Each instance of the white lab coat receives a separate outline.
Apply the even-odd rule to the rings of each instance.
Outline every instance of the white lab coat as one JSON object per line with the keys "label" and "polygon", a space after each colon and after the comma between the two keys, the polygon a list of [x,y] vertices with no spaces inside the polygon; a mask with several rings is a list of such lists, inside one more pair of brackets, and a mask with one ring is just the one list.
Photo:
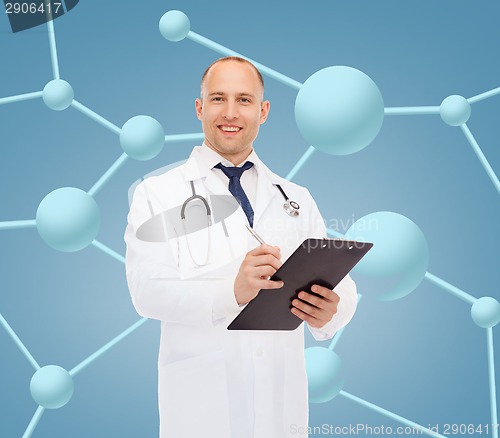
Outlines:
{"label": "white lab coat", "polygon": [[[196,192],[210,199],[210,195],[231,194],[216,174],[200,165],[199,147],[195,147],[187,162],[165,174],[147,179],[136,188],[130,211],[125,237],[127,245],[127,279],[134,306],[141,316],[161,320],[161,337],[158,367],[159,385],[160,438],[265,438],[300,437],[296,430],[306,427],[308,420],[307,382],[304,360],[304,324],[290,332],[256,331],[227,331],[227,326],[241,310],[234,297],[233,284],[240,265],[246,253],[259,245],[244,227],[248,220],[240,207],[225,222],[231,240],[226,239],[220,222],[210,228],[210,265],[201,268],[195,267],[184,238],[172,238],[167,242],[144,242],[136,237],[136,230],[154,214],[180,206],[192,194],[190,181],[194,181]],[[256,201],[254,207],[254,229],[267,243],[280,246],[283,261],[308,237],[326,237],[325,225],[314,201],[307,190],[274,174],[258,159],[255,164],[258,174]],[[352,318],[356,304],[356,289],[353,281],[347,275],[335,289],[340,297],[337,315],[321,329],[309,328],[316,340],[328,339]],[[280,184],[288,196],[300,205],[300,216],[291,218],[283,209],[284,198],[273,184]],[[192,234],[190,249],[196,251],[199,242],[206,248],[207,230]]]}

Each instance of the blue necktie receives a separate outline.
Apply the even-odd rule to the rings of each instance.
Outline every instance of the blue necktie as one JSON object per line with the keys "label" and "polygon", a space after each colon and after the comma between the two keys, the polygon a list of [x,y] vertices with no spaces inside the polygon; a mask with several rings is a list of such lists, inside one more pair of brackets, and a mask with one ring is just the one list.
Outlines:
{"label": "blue necktie", "polygon": [[229,190],[238,201],[240,204],[248,219],[250,226],[253,227],[253,221],[254,213],[251,205],[241,185],[240,178],[243,172],[249,169],[253,166],[252,162],[247,161],[243,166],[239,167],[226,167],[220,163],[215,166],[214,167],[222,170],[229,179]]}

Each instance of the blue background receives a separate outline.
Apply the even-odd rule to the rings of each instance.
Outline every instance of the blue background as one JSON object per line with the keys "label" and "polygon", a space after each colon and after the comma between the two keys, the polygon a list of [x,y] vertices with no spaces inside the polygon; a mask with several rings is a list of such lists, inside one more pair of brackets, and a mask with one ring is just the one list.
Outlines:
{"label": "blue background", "polygon": [[[500,86],[498,5],[491,1],[399,1],[381,0],[288,2],[255,0],[251,2],[112,1],[83,0],[72,11],[54,21],[61,77],[73,85],[76,99],[120,127],[134,115],[147,114],[161,122],[167,134],[202,132],[193,107],[203,70],[220,55],[189,40],[171,44],[158,31],[159,18],[169,9],[180,9],[190,17],[192,30],[301,82],[328,65],[348,65],[366,72],[379,86],[386,107],[437,105],[451,93],[470,97]],[[500,297],[498,194],[459,128],[448,127],[438,115],[386,116],[380,134],[369,147],[351,156],[335,157],[316,152],[293,180],[309,188],[328,223],[338,220],[351,223],[367,213],[386,210],[401,213],[416,222],[427,237],[430,250],[430,272],[477,297]],[[358,311],[337,345],[346,376],[344,390],[425,426],[449,423],[484,425],[490,421],[485,332],[470,319],[470,306],[425,280],[410,296],[387,304],[377,301],[368,279],[357,279],[362,298]],[[128,294],[123,265],[91,246],[77,253],[60,253],[44,245],[35,229],[0,231],[0,311],[41,365],[56,364],[69,370],[138,319]],[[72,108],[59,112],[51,111],[39,99],[0,106],[0,221],[34,219],[39,202],[51,191],[66,185],[88,190],[122,153],[117,136]],[[160,323],[151,320],[75,377],[75,395],[64,408],[45,412],[33,437],[155,437],[158,432],[156,365]],[[0,15],[0,98],[40,90],[53,78],[46,25],[12,35],[6,16]],[[271,114],[254,146],[262,159],[276,172],[285,176],[309,146],[299,133],[294,120],[295,90],[266,77],[266,97],[271,100]],[[157,158],[148,162],[129,161],[95,197],[102,211],[102,227],[97,239],[124,255],[123,235],[128,207],[127,190],[131,183],[149,171],[187,157],[194,143],[168,144]],[[21,437],[37,407],[28,390],[33,369],[4,331],[0,329],[0,437]],[[397,427],[397,423],[339,396],[328,403],[310,406],[311,425],[361,425]],[[468,125],[496,173],[500,174],[500,151],[498,146],[500,95],[474,104]]]}

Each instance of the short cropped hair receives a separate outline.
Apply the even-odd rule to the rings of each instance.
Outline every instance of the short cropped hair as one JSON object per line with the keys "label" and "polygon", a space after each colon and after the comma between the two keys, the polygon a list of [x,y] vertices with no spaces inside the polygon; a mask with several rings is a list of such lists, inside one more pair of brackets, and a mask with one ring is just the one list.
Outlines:
{"label": "short cropped hair", "polygon": [[221,62],[234,61],[247,64],[255,71],[263,89],[264,89],[264,81],[262,75],[258,69],[256,68],[254,64],[247,60],[241,57],[235,56],[229,56],[218,59],[208,66],[202,76],[200,87],[202,89],[206,77],[213,66]]}

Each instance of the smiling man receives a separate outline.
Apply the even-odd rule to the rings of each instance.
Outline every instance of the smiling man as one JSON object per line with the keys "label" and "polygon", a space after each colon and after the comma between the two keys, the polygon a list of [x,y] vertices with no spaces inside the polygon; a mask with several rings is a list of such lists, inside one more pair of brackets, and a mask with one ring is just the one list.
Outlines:
{"label": "smiling man", "polygon": [[[159,176],[147,179],[137,187],[131,207],[125,238],[127,245],[127,277],[133,302],[139,314],[162,321],[159,366],[160,437],[180,438],[197,436],[224,438],[274,438],[306,436],[308,417],[307,382],[304,359],[304,324],[317,340],[328,339],[351,319],[356,305],[356,287],[348,275],[333,290],[314,285],[311,293],[300,291],[289,310],[305,322],[293,331],[228,331],[227,327],[245,305],[255,298],[261,289],[280,289],[284,283],[269,279],[304,239],[326,237],[325,224],[314,201],[307,190],[274,174],[258,157],[253,147],[260,125],[266,121],[270,108],[269,102],[264,100],[264,84],[259,71],[249,62],[241,58],[230,57],[217,60],[206,70],[201,83],[201,97],[195,100],[196,113],[203,125],[204,145],[195,147],[186,163]],[[185,235],[175,232],[193,211],[205,218],[217,217],[215,198],[233,196],[240,205],[234,212],[212,224],[209,218],[205,228]],[[137,231],[154,213],[168,212],[179,214],[182,218],[161,213],[164,229],[170,230],[165,243],[145,241],[138,237]],[[292,216],[283,209],[284,200],[276,184],[300,205],[300,215]],[[244,225],[252,226],[268,244],[257,245]],[[194,200],[199,202],[191,211],[187,204]],[[199,251],[205,251],[206,257],[199,257]]]}

